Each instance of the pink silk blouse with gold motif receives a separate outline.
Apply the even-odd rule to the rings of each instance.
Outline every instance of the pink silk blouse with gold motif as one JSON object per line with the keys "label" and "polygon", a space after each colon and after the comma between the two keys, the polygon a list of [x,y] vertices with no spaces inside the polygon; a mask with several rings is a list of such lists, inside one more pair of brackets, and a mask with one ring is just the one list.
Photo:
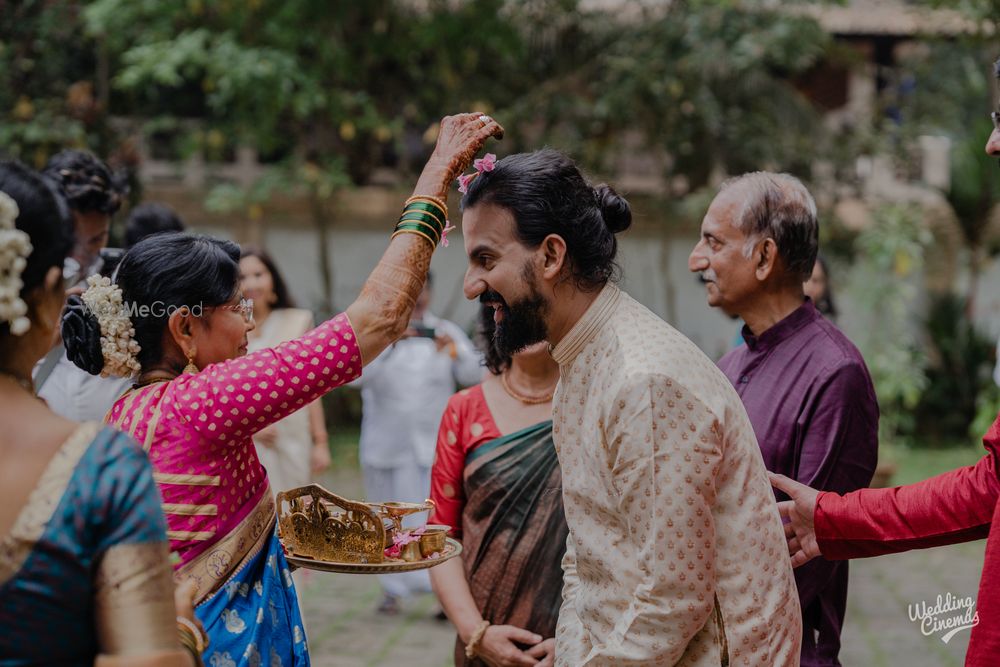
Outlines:
{"label": "pink silk blouse with gold motif", "polygon": [[236,568],[255,554],[273,529],[275,510],[265,470],[259,462],[251,435],[306,405],[332,389],[361,376],[362,360],[356,337],[346,314],[341,314],[292,341],[212,365],[195,374],[184,374],[170,381],[140,387],[124,394],[110,411],[106,421],[131,434],[148,452],[162,497],[171,550],[180,556],[177,575],[197,579],[200,599],[212,591]]}

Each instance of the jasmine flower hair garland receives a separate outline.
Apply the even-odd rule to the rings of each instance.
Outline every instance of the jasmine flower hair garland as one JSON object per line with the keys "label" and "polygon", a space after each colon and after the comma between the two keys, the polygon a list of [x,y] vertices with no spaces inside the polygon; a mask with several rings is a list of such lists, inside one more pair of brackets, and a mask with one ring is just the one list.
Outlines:
{"label": "jasmine flower hair garland", "polygon": [[15,200],[5,193],[0,192],[0,323],[7,323],[13,336],[21,336],[30,329],[30,321],[27,316],[27,305],[19,295],[23,285],[21,277],[33,248],[28,234],[16,228],[15,222],[19,214],[19,209]]}

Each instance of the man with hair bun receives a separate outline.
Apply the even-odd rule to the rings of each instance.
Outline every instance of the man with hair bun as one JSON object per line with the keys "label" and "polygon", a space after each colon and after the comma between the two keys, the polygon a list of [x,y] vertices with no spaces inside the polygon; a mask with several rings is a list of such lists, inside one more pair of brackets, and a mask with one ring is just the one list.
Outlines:
{"label": "man with hair bun", "polygon": [[[780,521],[748,416],[727,378],[693,343],[617,287],[616,235],[631,226],[629,203],[607,185],[589,186],[572,160],[552,149],[508,157],[485,167],[467,185],[462,226],[469,263],[464,286],[466,296],[494,307],[497,347],[510,353],[546,339],[560,368],[560,381],[553,403],[553,436],[563,474],[563,496],[569,535],[564,562],[563,600],[556,633],[555,665],[798,666],[801,634],[799,606]],[[494,655],[506,648],[509,664],[550,664],[545,638],[505,626],[485,625],[463,639],[471,656],[483,645]]]}
{"label": "man with hair bun", "polygon": [[[729,352],[719,364],[746,406],[767,469],[816,487],[842,493],[869,486],[877,463],[878,406],[871,378],[860,352],[839,329],[823,317],[803,291],[803,282],[811,275],[819,249],[816,204],[804,185],[791,175],[756,172],[725,181],[704,217],[700,239],[689,258],[689,270],[700,273],[706,286],[708,304],[746,322],[741,333],[746,343]],[[848,564],[818,559],[794,572],[803,616],[802,666],[807,667],[836,667],[847,600]]]}

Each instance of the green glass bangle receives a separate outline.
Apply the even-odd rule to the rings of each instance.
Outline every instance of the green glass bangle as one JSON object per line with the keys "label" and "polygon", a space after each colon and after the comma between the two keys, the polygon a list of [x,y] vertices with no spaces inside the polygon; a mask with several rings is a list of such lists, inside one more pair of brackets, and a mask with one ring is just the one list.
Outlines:
{"label": "green glass bangle", "polygon": [[434,226],[439,233],[443,230],[445,225],[440,222],[436,217],[427,213],[418,211],[405,211],[400,217],[399,222],[412,221],[420,221]]}
{"label": "green glass bangle", "polygon": [[423,211],[432,215],[440,222],[444,223],[447,219],[447,214],[435,205],[424,202],[412,202],[405,207],[403,213],[405,214],[412,211],[417,210]]}

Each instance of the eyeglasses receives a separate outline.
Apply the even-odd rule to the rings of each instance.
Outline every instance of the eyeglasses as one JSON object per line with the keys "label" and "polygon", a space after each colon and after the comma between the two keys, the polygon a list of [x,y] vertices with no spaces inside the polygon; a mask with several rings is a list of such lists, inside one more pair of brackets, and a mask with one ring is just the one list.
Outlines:
{"label": "eyeglasses", "polygon": [[250,323],[254,321],[253,308],[253,299],[241,298],[238,304],[228,305],[222,307],[225,309],[240,313],[246,323]]}
{"label": "eyeglasses", "polygon": [[994,129],[1000,131],[1000,111],[994,111],[989,114],[994,126]]}

